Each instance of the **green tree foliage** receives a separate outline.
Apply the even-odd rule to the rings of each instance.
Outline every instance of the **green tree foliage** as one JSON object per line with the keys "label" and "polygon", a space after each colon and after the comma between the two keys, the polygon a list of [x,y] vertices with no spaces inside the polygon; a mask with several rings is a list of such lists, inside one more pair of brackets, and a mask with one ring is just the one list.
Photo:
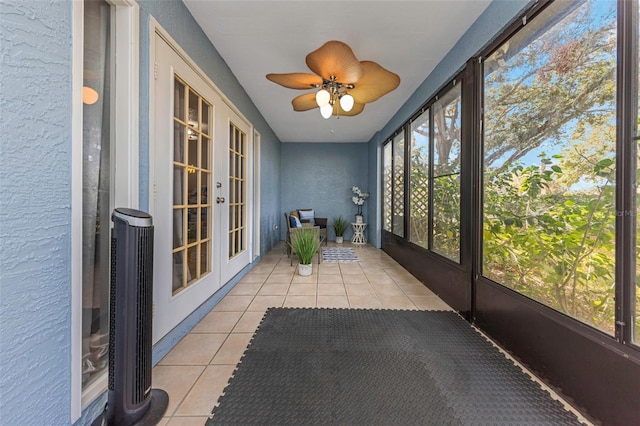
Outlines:
{"label": "green tree foliage", "polygon": [[[616,68],[615,4],[587,2],[566,15],[556,11],[562,18],[547,28],[548,20],[541,18],[533,28],[512,39],[509,44],[487,61],[485,84],[486,121],[484,147],[484,209],[483,274],[553,308],[608,332],[614,330],[615,238],[615,76]],[[550,158],[544,154],[543,148],[554,153]]]}

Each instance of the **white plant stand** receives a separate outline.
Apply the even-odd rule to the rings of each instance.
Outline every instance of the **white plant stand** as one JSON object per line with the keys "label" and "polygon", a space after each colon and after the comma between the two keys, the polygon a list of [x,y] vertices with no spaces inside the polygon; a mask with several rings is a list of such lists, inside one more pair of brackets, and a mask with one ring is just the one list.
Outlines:
{"label": "white plant stand", "polygon": [[351,224],[353,228],[354,234],[352,239],[352,243],[355,244],[366,244],[367,241],[364,232],[367,226],[367,223],[360,223],[352,222]]}

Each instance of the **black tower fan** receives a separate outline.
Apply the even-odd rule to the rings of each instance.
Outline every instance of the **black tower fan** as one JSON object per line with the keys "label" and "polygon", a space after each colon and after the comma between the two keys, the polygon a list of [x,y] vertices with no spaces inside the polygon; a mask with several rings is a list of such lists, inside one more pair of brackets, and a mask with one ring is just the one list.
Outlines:
{"label": "black tower fan", "polygon": [[111,216],[114,226],[112,233],[111,264],[109,358],[109,390],[106,414],[107,425],[156,425],[161,419],[168,405],[168,395],[164,390],[151,389],[152,367],[153,235],[152,217],[147,213],[132,209],[116,208]]}

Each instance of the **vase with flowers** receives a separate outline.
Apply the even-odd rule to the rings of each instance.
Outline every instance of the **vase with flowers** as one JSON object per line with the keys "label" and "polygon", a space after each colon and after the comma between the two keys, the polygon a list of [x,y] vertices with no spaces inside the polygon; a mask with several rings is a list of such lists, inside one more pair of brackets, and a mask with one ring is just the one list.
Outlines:
{"label": "vase with flowers", "polygon": [[364,192],[357,186],[353,186],[352,189],[354,196],[352,196],[352,202],[356,205],[357,209],[356,218],[356,223],[363,223],[363,218],[362,211],[365,200],[369,197],[369,194]]}

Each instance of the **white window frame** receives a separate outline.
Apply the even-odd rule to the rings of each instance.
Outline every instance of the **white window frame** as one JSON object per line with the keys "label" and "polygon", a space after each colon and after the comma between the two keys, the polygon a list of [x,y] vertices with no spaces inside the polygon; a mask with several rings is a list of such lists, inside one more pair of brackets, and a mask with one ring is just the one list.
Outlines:
{"label": "white window frame", "polygon": [[[139,130],[139,7],[135,0],[107,0],[112,6],[112,24],[115,28],[115,61],[118,65],[115,69],[115,104],[111,106],[114,126],[115,162],[118,171],[114,176],[114,202],[117,207],[137,208],[139,201]],[[107,390],[107,373],[83,391],[82,386],[82,187],[82,170],[83,166],[82,147],[83,105],[82,101],[84,33],[84,1],[73,1],[72,20],[72,154],[71,177],[71,294],[72,301],[71,318],[71,397],[70,416],[72,425],[80,418],[84,408]]]}

